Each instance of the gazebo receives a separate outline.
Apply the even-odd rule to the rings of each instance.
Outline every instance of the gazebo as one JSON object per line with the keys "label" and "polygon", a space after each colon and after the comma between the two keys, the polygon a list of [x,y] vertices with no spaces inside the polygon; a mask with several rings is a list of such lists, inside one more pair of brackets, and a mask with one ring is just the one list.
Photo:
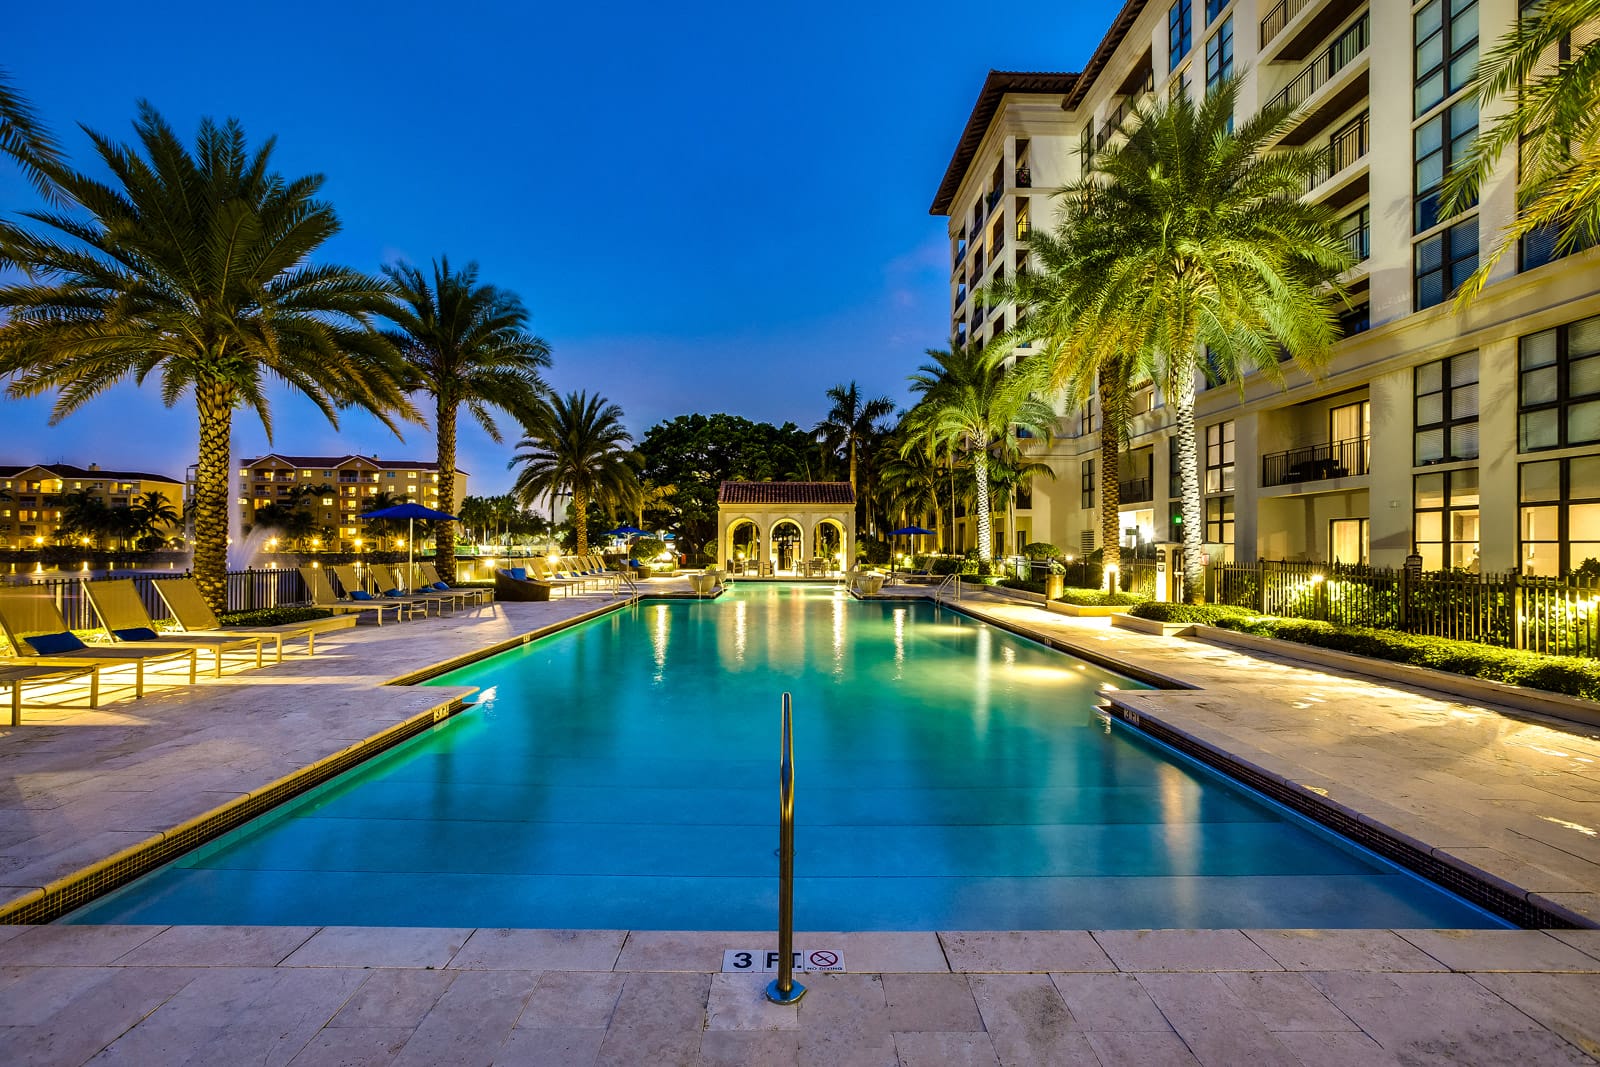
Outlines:
{"label": "gazebo", "polygon": [[825,570],[842,570],[854,563],[855,495],[848,482],[724,482],[720,484],[718,494],[718,561],[734,571],[744,562],[735,558],[734,537],[746,523],[755,527],[755,562],[768,564],[763,573],[808,573],[807,562],[819,558],[819,536],[826,525],[836,528],[840,558],[827,558]]}

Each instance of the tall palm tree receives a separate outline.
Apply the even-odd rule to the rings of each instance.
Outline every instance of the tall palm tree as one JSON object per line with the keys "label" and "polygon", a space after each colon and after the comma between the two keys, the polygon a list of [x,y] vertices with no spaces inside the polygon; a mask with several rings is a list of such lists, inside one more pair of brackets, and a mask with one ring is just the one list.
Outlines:
{"label": "tall palm tree", "polygon": [[1233,128],[1239,82],[1236,77],[1223,83],[1197,105],[1187,94],[1138,108],[1125,128],[1126,139],[1098,156],[1086,181],[1098,184],[1090,225],[1112,251],[1100,283],[1080,317],[1079,345],[1085,337],[1148,361],[1174,414],[1181,487],[1185,589],[1192,603],[1203,599],[1203,518],[1195,424],[1196,379],[1204,366],[1219,381],[1240,383],[1252,367],[1269,380],[1282,381],[1280,351],[1316,373],[1339,337],[1337,276],[1354,264],[1332,208],[1301,199],[1319,160],[1312,151],[1271,149],[1293,120],[1289,107],[1268,107]]}
{"label": "tall palm tree", "polygon": [[[8,156],[18,165],[26,179],[49,201],[58,202],[60,198],[49,176],[49,169],[61,166],[60,147],[48,129],[38,118],[29,102],[16,87],[10,75],[4,68],[0,68],[0,153]],[[0,244],[0,264],[5,262],[5,247]]]}
{"label": "tall palm tree", "polygon": [[991,449],[1013,439],[1018,427],[1039,436],[1047,436],[1054,421],[1053,409],[1018,385],[1019,379],[1009,374],[998,351],[969,346],[944,351],[928,350],[934,362],[924,365],[910,378],[913,391],[921,395],[918,403],[907,416],[911,432],[952,445],[966,453],[972,465],[977,522],[977,545],[980,561],[992,560],[991,502],[988,481]]}
{"label": "tall palm tree", "polygon": [[936,448],[930,448],[925,441],[903,435],[904,439],[893,451],[891,458],[882,465],[879,478],[885,511],[901,526],[917,523],[931,514],[936,531],[942,528],[943,512],[940,495],[945,479]]}
{"label": "tall palm tree", "polygon": [[816,425],[814,432],[827,448],[836,454],[847,453],[850,485],[854,494],[858,492],[858,452],[864,443],[880,432],[880,423],[895,412],[894,402],[888,397],[863,399],[855,381],[842,384],[828,389],[827,394],[833,405],[823,420]]}
{"label": "tall palm tree", "polygon": [[[1509,147],[1518,145],[1521,171],[1516,218],[1457,295],[1463,305],[1479,293],[1496,263],[1522,239],[1538,231],[1554,231],[1556,248],[1563,252],[1600,243],[1600,33],[1600,0],[1545,0],[1525,10],[1508,34],[1482,57],[1470,87],[1485,108],[1509,92],[1517,91],[1513,108],[1482,130],[1447,179],[1443,213],[1450,216],[1475,205],[1481,186]],[[1548,65],[1552,49],[1558,50],[1557,63]]]}
{"label": "tall palm tree", "polygon": [[459,519],[474,542],[480,542],[485,539],[487,527],[493,517],[490,502],[484,497],[470,495],[464,498],[458,510]]}
{"label": "tall palm tree", "polygon": [[0,329],[0,374],[9,375],[12,398],[58,393],[51,421],[56,423],[117,383],[158,376],[163,400],[170,406],[189,394],[198,409],[199,440],[194,512],[194,575],[214,610],[224,610],[232,419],[236,408],[251,408],[272,435],[267,383],[278,382],[308,398],[336,425],[340,408],[361,407],[390,427],[416,415],[402,389],[403,367],[392,344],[372,325],[371,316],[388,305],[389,288],[378,280],[345,268],[308,262],[339,226],[332,206],[316,198],[323,177],[284,178],[271,169],[272,139],[251,152],[239,122],[202,120],[192,151],[150,105],[141,103],[132,146],[91,134],[110,184],[51,163],[43,171],[71,200],[85,207],[87,218],[36,212],[24,213],[39,229],[0,221],[0,240],[34,280],[0,288],[0,305],[11,317]]}
{"label": "tall palm tree", "polygon": [[552,398],[546,410],[525,426],[526,434],[509,466],[522,466],[512,489],[522,503],[531,504],[544,495],[571,494],[578,555],[588,553],[587,511],[591,501],[607,512],[632,507],[639,497],[639,458],[632,448],[632,440],[622,423],[622,409],[597,395],[576,392]]}
{"label": "tall palm tree", "polygon": [[87,489],[82,489],[64,495],[61,499],[61,518],[57,528],[58,537],[76,537],[87,538],[97,549],[112,527],[111,511],[102,498]]}
{"label": "tall palm tree", "polygon": [[[525,421],[533,416],[547,389],[538,372],[550,365],[549,345],[525,330],[529,314],[515,293],[479,282],[477,263],[453,271],[447,256],[433,262],[431,281],[421,270],[404,263],[383,269],[400,294],[394,309],[387,313],[398,327],[389,336],[405,356],[413,375],[409,385],[434,401],[440,501],[453,502],[458,412],[463,405],[496,443],[503,442],[492,412],[497,408]],[[436,565],[447,581],[455,575],[455,530],[452,522],[434,523]]]}

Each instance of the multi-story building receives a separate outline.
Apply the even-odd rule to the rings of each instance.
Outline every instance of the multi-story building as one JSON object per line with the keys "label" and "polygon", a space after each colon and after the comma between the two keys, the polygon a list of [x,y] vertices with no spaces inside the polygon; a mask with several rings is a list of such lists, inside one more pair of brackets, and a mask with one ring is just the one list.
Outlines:
{"label": "multi-story building", "polygon": [[[995,163],[1038,151],[1041,134],[1017,120],[1052,95],[1076,147],[1054,184],[1077,179],[1134,106],[1152,95],[1200,94],[1229,74],[1240,75],[1239,119],[1276,99],[1298,107],[1282,145],[1315,148],[1323,160],[1305,195],[1335,207],[1358,263],[1345,278],[1352,302],[1330,365],[1317,377],[1287,366],[1287,388],[1257,377],[1200,393],[1197,414],[1208,554],[1214,559],[1309,559],[1397,566],[1415,551],[1426,566],[1553,574],[1600,556],[1600,249],[1558,256],[1549,238],[1526,240],[1498,263],[1488,286],[1467,310],[1458,313],[1451,297],[1514,215],[1517,176],[1516,152],[1509,152],[1471,210],[1442,218],[1439,201],[1444,177],[1481,127],[1509,106],[1501,101],[1482,115],[1467,87],[1479,55],[1505,36],[1526,4],[1513,0],[1128,0],[1080,75],[990,75],[985,95],[999,78],[1004,97],[975,109],[932,210],[949,216],[957,279],[969,258],[972,223],[992,207]],[[1064,412],[1054,441],[1038,446],[1057,476],[1035,481],[1028,510],[1018,510],[1018,540],[1049,540],[1071,550],[1097,544],[1097,418],[1088,412]],[[1177,539],[1171,523],[1179,509],[1172,425],[1157,393],[1143,397],[1121,465],[1121,528],[1142,542]],[[979,341],[993,335],[957,286],[952,297],[953,320]],[[1025,249],[1016,246],[997,269],[1010,272],[1026,263]],[[1054,79],[1037,88],[1004,88],[1006,78]],[[1036,213],[1049,190],[1035,179],[1029,210]]]}
{"label": "multi-story building", "polygon": [[467,472],[456,469],[453,500],[440,502],[437,462],[417,460],[387,460],[372,456],[298,456],[271,454],[240,461],[238,495],[241,529],[253,526],[257,509],[272,505],[295,506],[309,511],[320,529],[331,531],[327,548],[352,547],[368,537],[360,516],[379,493],[455,514],[467,493]]}
{"label": "multi-story building", "polygon": [[111,509],[127,508],[139,497],[150,492],[159,492],[176,508],[181,507],[184,498],[182,481],[160,474],[102,469],[94,463],[87,468],[64,464],[0,465],[0,548],[21,549],[54,545],[58,540],[58,529],[62,519],[64,497],[85,491]]}

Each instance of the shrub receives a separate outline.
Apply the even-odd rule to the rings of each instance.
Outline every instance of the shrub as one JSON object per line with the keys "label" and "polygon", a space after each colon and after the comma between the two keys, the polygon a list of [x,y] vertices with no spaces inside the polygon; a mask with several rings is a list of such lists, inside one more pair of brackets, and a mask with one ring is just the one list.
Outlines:
{"label": "shrub", "polygon": [[1082,588],[1066,588],[1058,599],[1062,603],[1089,607],[1134,605],[1142,603],[1148,598],[1136,593],[1108,593],[1103,590]]}
{"label": "shrub", "polygon": [[1250,617],[1256,614],[1248,609],[1219,604],[1191,605],[1192,604],[1145,601],[1133,607],[1129,613],[1136,617],[1167,623],[1194,623],[1217,624],[1219,619]]}
{"label": "shrub", "polygon": [[1043,595],[1045,591],[1045,583],[1041,581],[1024,580],[1011,577],[1007,577],[999,580],[998,584],[1008,588],[1023,590],[1033,593]]}
{"label": "shrub", "polygon": [[1061,550],[1053,544],[1045,542],[1034,542],[1024,546],[1021,553],[1030,560],[1056,560],[1061,558],[1063,554]]}
{"label": "shrub", "polygon": [[873,566],[884,565],[890,561],[891,547],[886,541],[870,538],[863,538],[857,541],[857,554],[859,560]]}
{"label": "shrub", "polygon": [[633,544],[630,551],[631,558],[636,559],[642,564],[651,565],[656,564],[661,553],[667,550],[667,545],[665,541],[652,537],[639,537]]}
{"label": "shrub", "polygon": [[306,607],[275,607],[223,614],[218,617],[223,626],[268,626],[309,621],[333,617],[333,612],[322,608]]}

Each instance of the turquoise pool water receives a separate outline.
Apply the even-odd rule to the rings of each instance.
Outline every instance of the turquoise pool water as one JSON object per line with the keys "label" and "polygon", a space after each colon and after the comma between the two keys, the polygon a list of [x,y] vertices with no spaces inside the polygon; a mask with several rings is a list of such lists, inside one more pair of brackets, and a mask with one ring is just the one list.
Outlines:
{"label": "turquoise pool water", "polygon": [[645,603],[435,680],[482,687],[478,706],[71,916],[72,922],[766,929],[776,920],[776,778],[780,693],[792,691],[796,710],[797,927],[811,930],[1210,927],[1478,927],[1504,925],[1479,909],[1338,839],[1093,711],[1100,689],[1138,684],[929,603],[852,602],[828,586],[741,585],[717,602]]}

